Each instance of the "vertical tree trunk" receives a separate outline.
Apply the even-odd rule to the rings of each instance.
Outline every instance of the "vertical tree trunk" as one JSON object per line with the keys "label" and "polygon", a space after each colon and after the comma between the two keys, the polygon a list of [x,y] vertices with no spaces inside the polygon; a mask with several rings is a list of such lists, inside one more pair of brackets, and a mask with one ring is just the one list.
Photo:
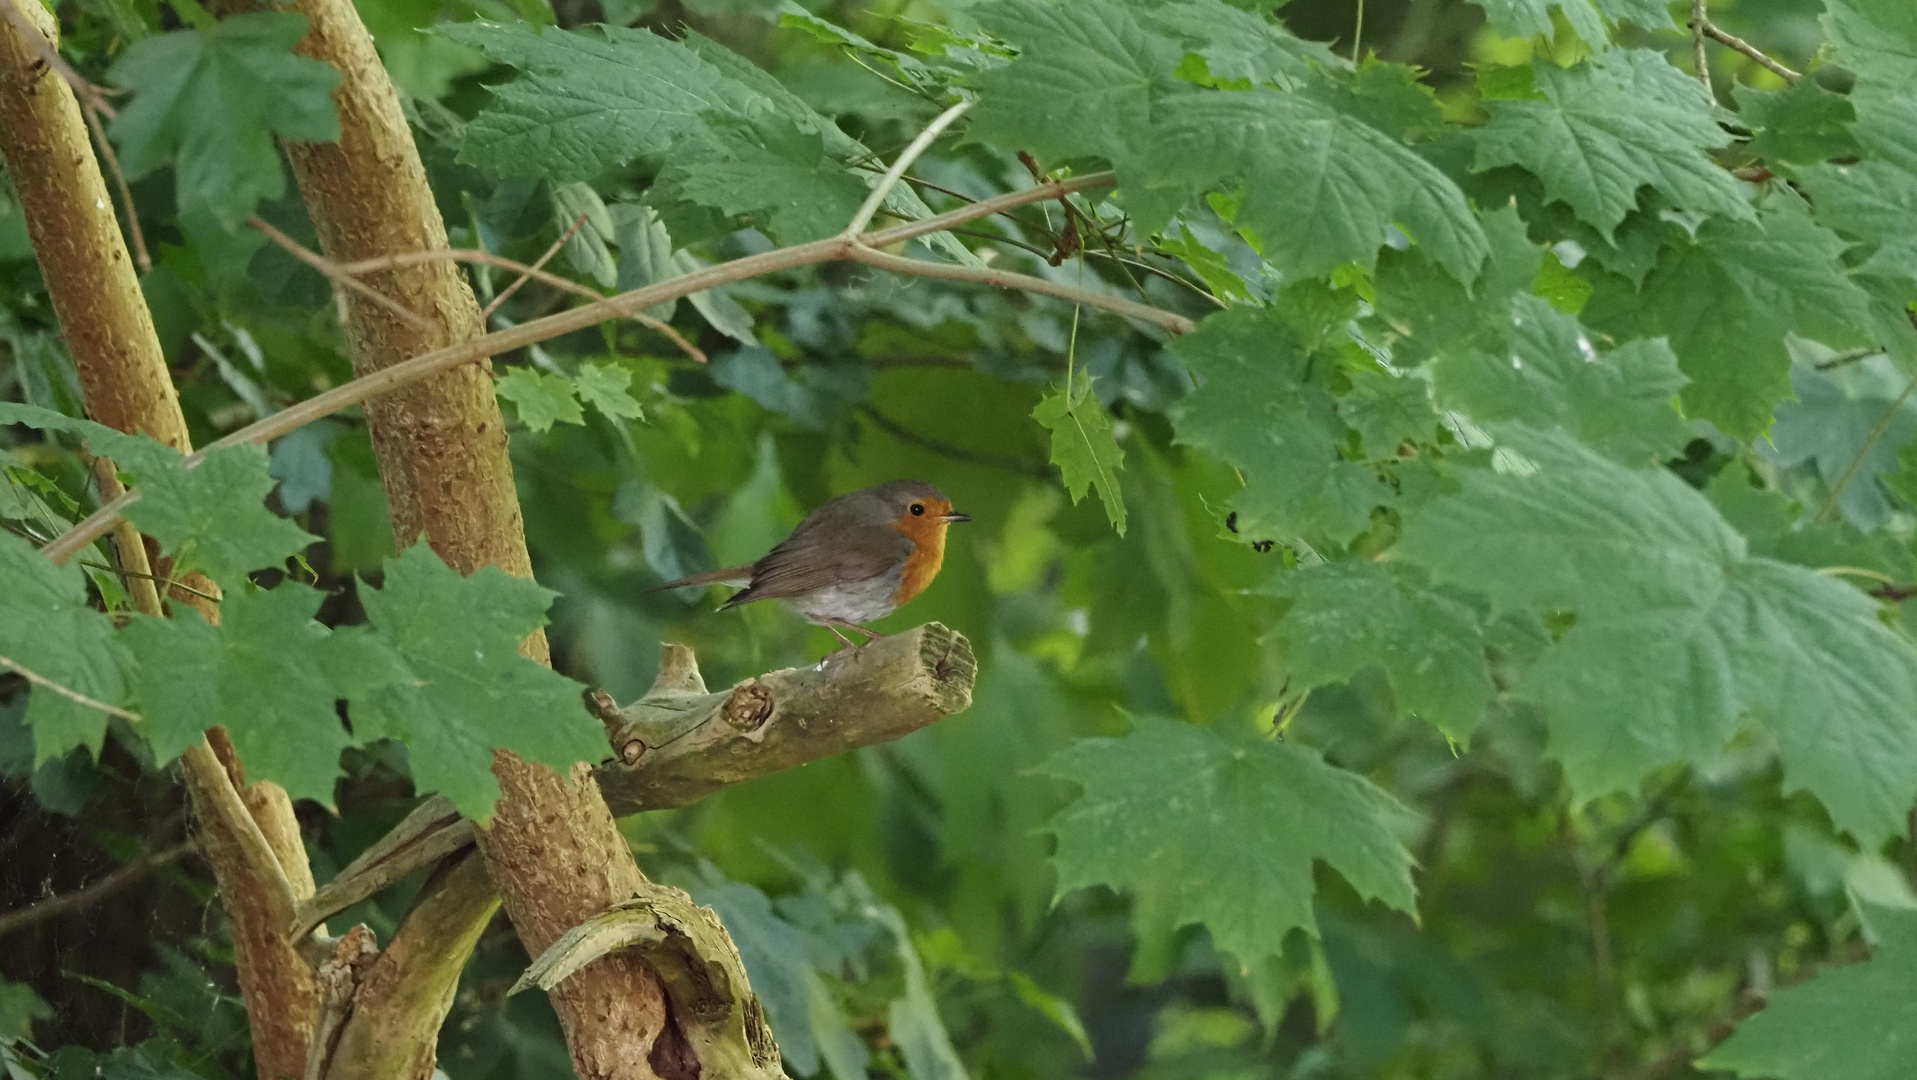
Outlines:
{"label": "vertical tree trunk", "polygon": [[[367,404],[368,421],[400,543],[424,537],[449,565],[468,573],[490,563],[518,576],[531,576],[505,433],[486,363],[454,371]],[[393,86],[350,0],[301,0],[297,6],[314,24],[300,51],[336,65],[345,77],[335,94],[343,132],[338,144],[298,144],[289,148],[301,191],[327,256],[341,262],[446,246],[445,230]],[[480,832],[480,846],[505,908],[530,953],[538,954],[572,926],[637,892],[644,879],[584,765],[567,778],[502,752],[494,763],[503,793],[494,821]],[[613,955],[585,969],[552,992],[577,1070],[585,1078],[650,1076],[649,1055],[666,1022],[663,993],[654,974],[636,956]],[[374,274],[367,283],[429,322],[424,331],[376,305],[348,296],[348,335],[355,371],[363,374],[483,332],[476,301],[460,270],[451,263],[431,263]],[[549,659],[544,634],[534,634],[521,650],[542,663]]]}
{"label": "vertical tree trunk", "polygon": [[[14,18],[0,18],[0,151],[13,181],[65,340],[79,372],[88,412],[95,420],[123,431],[144,433],[183,452],[191,449],[185,422],[76,97],[60,75],[42,63],[42,49],[23,36]],[[318,1001],[310,969],[286,934],[292,903],[314,887],[288,797],[276,784],[244,785],[243,776],[231,776],[208,744],[201,744],[188,749],[182,760],[203,843],[233,930],[239,982],[247,1004],[257,1062],[264,1078],[301,1075]],[[50,43],[58,27],[38,0],[4,0]]]}

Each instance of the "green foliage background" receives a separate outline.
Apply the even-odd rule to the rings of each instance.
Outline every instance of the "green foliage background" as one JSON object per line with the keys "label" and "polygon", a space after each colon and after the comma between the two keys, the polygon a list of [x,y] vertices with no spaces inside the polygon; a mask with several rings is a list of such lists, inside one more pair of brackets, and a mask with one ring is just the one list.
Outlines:
{"label": "green foliage background", "polygon": [[[920,733],[622,823],[649,875],[689,888],[731,928],[797,1077],[1904,1077],[1885,1036],[1917,1022],[1917,659],[1908,618],[1917,512],[1917,16],[1906,0],[1717,0],[1711,18],[1806,76],[1794,84],[1713,43],[1709,90],[1691,70],[1690,4],[1639,0],[1386,0],[1231,6],[1219,0],[771,4],[756,0],[368,0],[361,8],[400,89],[455,244],[532,260],[581,219],[553,267],[608,293],[838,230],[903,143],[960,95],[978,104],[885,204],[903,219],[1030,184],[1020,150],[1057,175],[1113,168],[1118,186],[931,238],[911,255],[1020,269],[1203,318],[1181,339],[1061,301],[833,266],[754,279],[655,310],[712,355],[700,366],[632,323],[575,333],[496,361],[539,587],[489,572],[461,581],[421,547],[395,552],[364,421],[354,410],[187,472],[169,450],[88,425],[16,204],[0,196],[0,655],[143,719],[136,725],[0,676],[6,907],[74,888],[182,834],[169,761],[208,723],[225,722],[254,774],[291,789],[322,881],[433,790],[484,816],[492,745],[561,765],[604,753],[578,683],[631,700],[650,684],[661,640],[693,644],[711,685],[820,657],[836,642],[770,604],[714,615],[711,597],[645,593],[657,581],[753,559],[828,496],[899,476],[934,481],[967,513],[935,586],[879,630],[937,619],[968,634],[982,661],[974,708]],[[331,70],[290,54],[304,20],[282,12],[215,21],[190,1],[88,0],[60,5],[68,59],[126,94],[112,130],[156,264],[142,279],[198,445],[351,377],[327,282],[241,224],[253,213],[313,244],[276,140],[332,138]],[[95,908],[21,932],[0,958],[0,1056],[17,1075],[229,1076],[250,1071],[225,934],[206,871],[189,860]],[[122,584],[98,566],[53,567],[33,551],[98,502],[81,449],[107,454],[146,491],[134,523],[227,590],[223,621],[125,619]],[[454,1080],[555,1074],[566,1054],[544,1000],[502,994],[526,961],[502,920],[474,958],[439,1049]],[[535,283],[498,308],[496,329],[576,302]],[[517,658],[511,643],[549,619],[557,676]],[[416,881],[346,913],[389,933]],[[475,271],[483,299],[511,277]]]}

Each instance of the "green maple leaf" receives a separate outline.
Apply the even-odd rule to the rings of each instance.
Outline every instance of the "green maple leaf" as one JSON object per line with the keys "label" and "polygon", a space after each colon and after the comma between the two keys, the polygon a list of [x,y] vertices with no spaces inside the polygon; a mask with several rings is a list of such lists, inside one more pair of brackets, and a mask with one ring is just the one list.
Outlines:
{"label": "green maple leaf", "polygon": [[198,569],[228,588],[240,585],[248,571],[280,566],[318,538],[269,510],[263,501],[278,483],[270,474],[268,450],[256,444],[213,449],[195,470],[175,466],[140,476],[142,498],[127,509],[127,518],[187,567]]}
{"label": "green maple leaf", "polygon": [[545,432],[556,422],[584,424],[584,414],[571,381],[523,365],[510,369],[496,380],[495,388],[498,396],[514,403],[521,422],[534,432]]}
{"label": "green maple leaf", "polygon": [[1874,244],[1891,241],[1907,241],[1917,230],[1917,174],[1889,161],[1868,160],[1843,165],[1812,165],[1797,170],[1797,178],[1810,195],[1819,222],[1860,243]]}
{"label": "green maple leaf", "polygon": [[1438,496],[1407,517],[1397,553],[1443,582],[1485,593],[1503,610],[1575,612],[1576,621],[1523,676],[1517,692],[1546,706],[1551,748],[1580,798],[1631,787],[1659,765],[1708,762],[1723,748],[1742,715],[1753,715],[1771,732],[1784,764],[1787,788],[1810,790],[1842,828],[1868,845],[1902,829],[1917,788],[1917,648],[1879,621],[1876,602],[1853,588],[1804,568],[1748,555],[1744,540],[1724,522],[1707,498],[1664,469],[1630,469],[1559,434],[1500,427],[1500,441],[1523,456],[1525,468],[1464,471],[1460,492]]}
{"label": "green maple leaf", "polygon": [[182,454],[148,437],[128,435],[91,421],[75,419],[32,406],[0,403],[0,423],[16,423],[80,435],[94,453],[112,457],[116,468],[134,476],[143,497],[128,508],[127,517],[160,543],[163,550],[226,585],[236,585],[249,570],[278,566],[318,538],[265,508],[264,499],[278,483],[271,477],[267,450],[254,444],[212,450],[198,468],[186,470]]}
{"label": "green maple leaf", "polygon": [[1917,8],[1898,0],[1829,0],[1823,22],[1836,59],[1859,74],[1860,80],[1881,87],[1901,87],[1907,89],[1917,82]]}
{"label": "green maple leaf", "polygon": [[1044,397],[1031,416],[1051,432],[1051,459],[1059,468],[1064,482],[1075,504],[1095,487],[1109,519],[1119,536],[1125,535],[1128,517],[1116,474],[1123,464],[1124,451],[1117,445],[1111,416],[1091,392],[1091,376],[1081,367],[1066,387],[1056,389]]}
{"label": "green maple leaf", "polygon": [[1179,42],[1205,59],[1209,72],[1217,79],[1275,83],[1288,89],[1302,85],[1320,71],[1346,64],[1323,43],[1305,40],[1257,12],[1235,7],[1217,0],[1180,0],[1168,3],[1142,4],[1131,9],[1144,25]]}
{"label": "green maple leaf", "polygon": [[1729,144],[1730,137],[1717,125],[1701,85],[1669,64],[1660,52],[1617,49],[1564,69],[1543,60],[1534,65],[1535,83],[1544,100],[1495,100],[1484,102],[1492,120],[1475,134],[1477,171],[1515,163],[1540,178],[1549,197],[1565,202],[1609,241],[1617,225],[1637,205],[1638,189],[1650,185],[1678,208],[1752,219],[1753,213],[1737,180],[1710,159],[1704,150]]}
{"label": "green maple leaf", "polygon": [[1803,164],[1859,155],[1861,146],[1849,129],[1856,113],[1848,98],[1824,89],[1814,80],[1800,80],[1783,90],[1768,91],[1740,85],[1735,88],[1740,118],[1754,133],[1743,149],[1764,161]]}
{"label": "green maple leaf", "polygon": [[[1381,247],[1394,238],[1400,226],[1424,252],[1461,282],[1474,279],[1489,249],[1486,237],[1457,186],[1437,168],[1385,133],[1310,97],[1267,90],[1243,92],[1191,92],[1166,105],[1163,116],[1153,128],[1149,156],[1138,168],[1149,173],[1151,187],[1195,192],[1228,183],[1243,184],[1234,224],[1258,237],[1267,260],[1290,276],[1318,276],[1348,262],[1371,268]],[[1139,227],[1154,232],[1158,223],[1141,209]],[[1163,204],[1174,209],[1182,198]]]}
{"label": "green maple leaf", "polygon": [[781,116],[768,116],[749,121],[712,123],[708,133],[668,161],[648,198],[679,200],[716,209],[730,218],[747,217],[780,244],[794,244],[822,238],[842,229],[869,194],[866,183],[826,154],[824,140],[817,134],[803,130]]}
{"label": "green maple leaf", "polygon": [[[76,564],[55,565],[24,539],[5,531],[0,536],[0,641],[0,655],[68,689],[109,705],[124,706],[128,693],[129,660],[109,618],[90,604],[84,573]],[[34,766],[62,756],[75,747],[85,746],[96,756],[103,742],[108,714],[37,686],[31,690],[24,719],[34,734]]]}
{"label": "green maple leaf", "polygon": [[614,421],[643,418],[643,407],[628,393],[632,376],[629,370],[615,363],[585,362],[573,380],[574,388],[583,400]]}
{"label": "green maple leaf", "polygon": [[116,469],[136,477],[177,467],[184,458],[180,452],[145,435],[130,435],[93,421],[70,417],[48,408],[0,401],[0,424],[20,424],[38,429],[64,432],[81,437],[91,453],[112,458]]}
{"label": "green maple leaf", "polygon": [[248,587],[228,591],[220,606],[221,624],[209,625],[191,608],[170,619],[140,617],[123,634],[141,668],[139,698],[144,731],[160,761],[169,761],[203,738],[205,728],[224,725],[246,765],[249,779],[275,781],[292,796],[331,805],[341,750],[353,743],[336,713],[336,701],[349,693],[335,673],[351,673],[357,682],[382,669],[392,678],[400,674],[389,656],[383,659],[356,634],[329,631],[313,619],[325,594],[288,581],[269,591]]}
{"label": "green maple leaf", "polygon": [[1316,751],[1290,742],[1231,742],[1201,727],[1142,718],[1128,737],[1085,739],[1049,758],[1039,771],[1081,785],[1084,795],[1052,818],[1059,894],[1101,884],[1133,894],[1133,921],[1141,940],[1161,940],[1183,925],[1204,924],[1218,949],[1234,956],[1245,970],[1282,953],[1284,938],[1294,928],[1315,934],[1313,862],[1323,860],[1364,896],[1406,912],[1414,910],[1413,859],[1398,838],[1417,820],[1414,814],[1363,777],[1327,765]]}
{"label": "green maple leaf", "polygon": [[1030,149],[1046,164],[1077,157],[1104,157],[1125,168],[1133,141],[1148,140],[1154,96],[1180,89],[1171,74],[1184,55],[1180,46],[1143,28],[1132,10],[1121,4],[1083,2],[1052,4],[1032,0],[1012,0],[978,6],[970,12],[986,29],[1020,48],[1013,63],[974,78],[982,94],[971,116],[972,134],[1006,149]]}
{"label": "green maple leaf", "polygon": [[1917,1029],[1917,998],[1909,990],[1917,981],[1917,911],[1868,906],[1866,922],[1878,938],[1870,959],[1862,963],[1827,967],[1806,983],[1772,991],[1763,1010],[1741,1023],[1729,1039],[1694,1064],[1700,1069],[1729,1070],[1745,1077],[1784,1080],[1901,1080],[1910,1074],[1911,1048],[1907,1034]]}
{"label": "green maple leaf", "polygon": [[1521,295],[1505,309],[1503,350],[1460,349],[1440,358],[1433,371],[1441,400],[1482,424],[1518,419],[1539,427],[1561,425],[1584,442],[1641,465],[1674,452],[1691,438],[1690,428],[1672,405],[1686,381],[1670,348],[1662,341],[1635,341],[1601,355],[1576,318],[1557,311],[1543,298]]}
{"label": "green maple leaf", "polygon": [[1393,347],[1394,363],[1419,364],[1434,356],[1478,343],[1500,340],[1506,330],[1511,299],[1528,292],[1539,274],[1543,256],[1538,246],[1530,241],[1515,206],[1508,204],[1495,211],[1481,215],[1481,226],[1488,242],[1488,255],[1482,275],[1468,286],[1434,270],[1427,255],[1417,250],[1383,252],[1373,278],[1376,291],[1375,311],[1402,338]]}
{"label": "green maple leaf", "polygon": [[1282,317],[1272,311],[1241,307],[1207,317],[1194,332],[1178,339],[1172,346],[1201,384],[1173,410],[1178,442],[1207,449],[1241,471],[1246,487],[1230,501],[1242,536],[1326,536],[1343,544],[1368,525],[1372,508],[1387,501],[1388,492],[1371,469],[1343,459],[1338,449],[1346,442],[1346,429],[1328,392],[1307,379],[1309,355]]}
{"label": "green maple leaf", "polygon": [[1690,382],[1682,393],[1687,414],[1711,420],[1735,436],[1752,437],[1767,428],[1775,405],[1789,395],[1789,355],[1783,338],[1789,332],[1835,347],[1870,344],[1871,305],[1869,296],[1845,275],[1839,260],[1845,243],[1798,212],[1766,212],[1757,224],[1718,218],[1705,222],[1689,242],[1665,251],[1640,289],[1607,275],[1597,277],[1593,296],[1582,313],[1584,323],[1622,339],[1665,336]]}
{"label": "green maple leaf", "polygon": [[1885,356],[1878,355],[1823,371],[1810,364],[1798,364],[1792,368],[1791,378],[1796,400],[1780,404],[1766,455],[1785,467],[1810,466],[1827,492],[1844,483],[1836,505],[1850,522],[1866,532],[1885,527],[1895,511],[1878,478],[1899,472],[1899,456],[1917,435],[1917,406],[1903,395],[1910,379]]}
{"label": "green maple leaf", "polygon": [[1601,50],[1609,39],[1605,25],[1627,20],[1651,30],[1672,28],[1668,5],[1661,0],[1471,0],[1485,11],[1487,20],[1502,34],[1513,38],[1555,34],[1552,16],[1554,8],[1583,42]]}
{"label": "green maple leaf", "polygon": [[468,125],[459,160],[505,175],[542,175],[556,181],[589,180],[640,157],[663,154],[676,139],[704,130],[708,110],[747,116],[772,110],[772,103],[677,43],[648,31],[606,27],[580,32],[474,22],[441,25],[435,32],[483,50],[490,59],[522,69],[521,78],[494,88],[495,101]]}
{"label": "green maple leaf", "polygon": [[1478,612],[1458,599],[1423,585],[1409,568],[1362,561],[1324,564],[1276,576],[1263,591],[1293,600],[1278,630],[1288,644],[1289,672],[1300,689],[1347,681],[1355,673],[1375,665],[1387,673],[1400,709],[1423,717],[1455,741],[1464,742],[1477,725],[1493,693]]}
{"label": "green maple leaf", "polygon": [[545,623],[545,612],[555,593],[489,566],[464,579],[420,543],[386,564],[383,588],[360,590],[376,640],[396,654],[408,677],[351,696],[355,731],[361,739],[392,738],[407,744],[418,790],[443,792],[468,818],[487,820],[500,791],[491,770],[494,749],[510,750],[526,760],[543,763],[563,773],[578,761],[598,761],[608,753],[604,733],[581,704],[582,686],[519,654],[518,642]]}
{"label": "green maple leaf", "polygon": [[1366,457],[1371,460],[1390,459],[1403,444],[1426,445],[1432,443],[1441,420],[1431,398],[1431,386],[1426,380],[1415,375],[1399,375],[1375,367],[1346,373],[1353,386],[1338,402],[1340,417],[1359,434]]}
{"label": "green maple leaf", "polygon": [[208,211],[230,230],[244,222],[260,199],[279,197],[286,187],[275,136],[295,141],[330,142],[339,139],[340,129],[331,93],[342,77],[333,66],[292,52],[309,28],[308,18],[292,12],[261,12],[224,18],[204,30],[183,30],[135,42],[107,73],[113,84],[135,91],[132,101],[119,112],[111,127],[123,168],[131,178],[141,176],[173,158],[177,172],[175,185],[181,212]]}

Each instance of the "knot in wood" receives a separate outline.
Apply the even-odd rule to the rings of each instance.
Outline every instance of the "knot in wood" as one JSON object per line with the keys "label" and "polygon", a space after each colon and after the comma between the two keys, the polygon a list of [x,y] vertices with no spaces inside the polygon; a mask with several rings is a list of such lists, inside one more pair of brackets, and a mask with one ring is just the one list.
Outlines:
{"label": "knot in wood", "polygon": [[628,741],[620,748],[620,760],[627,766],[637,765],[647,753],[649,748],[642,740],[634,738]]}
{"label": "knot in wood", "polygon": [[764,725],[773,711],[773,700],[771,692],[755,678],[738,685],[728,697],[722,709],[722,714],[726,722],[735,729],[744,732],[756,731]]}

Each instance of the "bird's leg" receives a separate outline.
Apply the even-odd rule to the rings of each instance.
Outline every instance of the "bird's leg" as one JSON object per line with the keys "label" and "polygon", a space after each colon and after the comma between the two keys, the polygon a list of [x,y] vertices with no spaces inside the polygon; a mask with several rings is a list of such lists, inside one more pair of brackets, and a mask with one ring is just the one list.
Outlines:
{"label": "bird's leg", "polygon": [[[845,647],[837,652],[851,651],[855,654],[872,641],[887,636],[846,620],[828,619],[823,624],[845,643]],[[840,629],[842,628],[856,631],[867,636],[868,640],[862,644],[856,646]]]}

